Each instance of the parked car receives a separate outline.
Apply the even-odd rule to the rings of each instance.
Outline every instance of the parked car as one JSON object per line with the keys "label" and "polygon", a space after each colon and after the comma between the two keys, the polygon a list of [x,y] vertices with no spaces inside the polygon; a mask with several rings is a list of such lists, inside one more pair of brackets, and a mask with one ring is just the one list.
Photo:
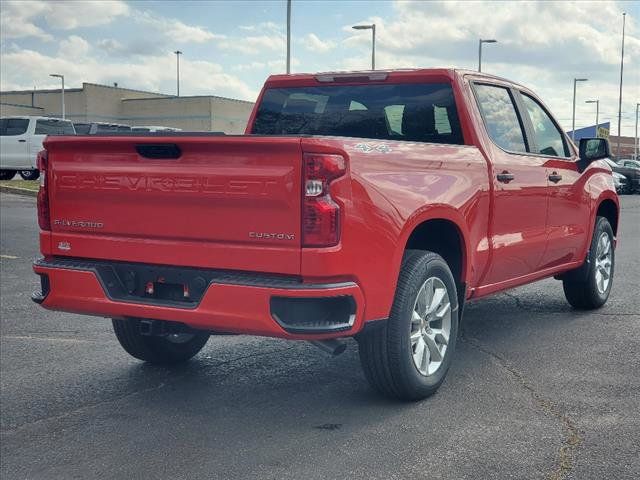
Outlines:
{"label": "parked car", "polygon": [[628,159],[622,159],[617,162],[621,167],[640,169],[640,161],[636,160]]}
{"label": "parked car", "polygon": [[631,185],[626,177],[623,175],[612,170],[612,174],[616,191],[619,194],[624,194],[631,193]]}
{"label": "parked car", "polygon": [[606,162],[610,167],[613,171],[623,175],[627,178],[629,185],[628,189],[628,193],[640,193],[640,168],[636,168],[635,166],[627,165],[630,161],[625,161],[625,165],[623,166],[617,163],[610,159],[606,159]]}
{"label": "parked car", "polygon": [[36,116],[15,116],[0,118],[0,180],[11,180],[17,171],[24,180],[36,180],[39,176],[36,161],[37,154],[43,148],[42,143],[46,135],[75,135],[73,124],[69,121],[56,118]]}
{"label": "parked car", "polygon": [[45,308],[113,318],[114,333],[126,352],[146,362],[172,364],[186,361],[202,349],[211,333],[237,333],[306,340],[336,355],[345,349],[340,337],[356,337],[365,374],[372,386],[387,395],[404,399],[421,399],[437,391],[451,365],[465,303],[510,288],[553,276],[561,280],[567,301],[577,309],[596,309],[606,302],[612,287],[619,206],[610,168],[603,161],[610,153],[605,139],[582,139],[578,151],[534,92],[505,79],[469,71],[430,69],[272,76],[267,81],[254,108],[245,135],[167,134],[159,144],[157,137],[138,135],[111,137],[49,137],[39,163],[47,176],[38,201],[41,258],[33,264],[42,286],[32,297]]}
{"label": "parked car", "polygon": [[124,132],[131,131],[131,126],[113,123],[93,122],[89,124],[89,128],[88,129],[84,126],[88,124],[83,124],[82,130],[81,134],[87,134],[91,135],[96,134],[104,134],[111,133]]}
{"label": "parked car", "polygon": [[133,132],[159,132],[182,131],[181,129],[172,127],[156,126],[133,126],[131,128]]}

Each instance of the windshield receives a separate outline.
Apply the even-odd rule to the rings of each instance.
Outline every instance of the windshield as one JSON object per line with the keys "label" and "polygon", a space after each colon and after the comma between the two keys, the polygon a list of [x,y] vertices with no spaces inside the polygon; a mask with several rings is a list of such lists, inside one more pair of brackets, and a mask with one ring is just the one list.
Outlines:
{"label": "windshield", "polygon": [[400,84],[275,88],[266,91],[259,107],[251,133],[265,135],[323,135],[455,144],[463,144],[461,131],[451,85],[440,84]]}

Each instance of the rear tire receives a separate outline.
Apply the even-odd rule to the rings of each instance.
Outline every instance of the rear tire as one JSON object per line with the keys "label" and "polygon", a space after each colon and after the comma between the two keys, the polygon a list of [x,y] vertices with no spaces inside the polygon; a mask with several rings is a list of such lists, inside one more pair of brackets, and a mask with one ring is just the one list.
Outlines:
{"label": "rear tire", "polygon": [[0,170],[0,180],[10,180],[15,176],[16,172],[15,170]]}
{"label": "rear tire", "polygon": [[112,319],[114,332],[119,342],[126,352],[136,358],[150,363],[167,365],[181,363],[187,361],[197,354],[204,347],[210,335],[204,332],[200,333],[158,336],[142,335],[140,329],[140,319],[129,318],[124,320],[118,319]]}
{"label": "rear tire", "polygon": [[575,309],[588,310],[600,308],[608,299],[612,286],[615,267],[615,261],[614,238],[611,226],[606,217],[597,217],[591,244],[588,254],[588,271],[585,280],[577,280],[570,277],[563,280],[563,287],[566,299]]}
{"label": "rear tire", "polygon": [[25,180],[36,180],[39,178],[40,174],[39,170],[35,169],[36,170],[23,170],[19,172],[21,177]]}
{"label": "rear tire", "polygon": [[369,332],[358,338],[360,358],[365,375],[372,387],[387,396],[405,400],[420,400],[435,393],[444,380],[454,354],[458,330],[459,316],[457,289],[452,273],[442,257],[432,252],[408,250],[404,256],[391,314],[385,326]]}

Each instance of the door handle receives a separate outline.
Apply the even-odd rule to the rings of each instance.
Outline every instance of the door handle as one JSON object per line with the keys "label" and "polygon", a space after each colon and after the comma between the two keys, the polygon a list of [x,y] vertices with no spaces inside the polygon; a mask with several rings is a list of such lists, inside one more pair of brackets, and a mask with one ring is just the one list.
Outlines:
{"label": "door handle", "polygon": [[562,175],[557,174],[557,172],[554,172],[548,176],[548,178],[551,182],[556,183],[562,180]]}
{"label": "door handle", "polygon": [[500,182],[504,183],[508,183],[514,180],[515,176],[507,171],[503,171],[502,173],[497,174],[497,180]]}
{"label": "door handle", "polygon": [[27,142],[26,141],[25,139],[19,139],[18,142],[23,143]]}

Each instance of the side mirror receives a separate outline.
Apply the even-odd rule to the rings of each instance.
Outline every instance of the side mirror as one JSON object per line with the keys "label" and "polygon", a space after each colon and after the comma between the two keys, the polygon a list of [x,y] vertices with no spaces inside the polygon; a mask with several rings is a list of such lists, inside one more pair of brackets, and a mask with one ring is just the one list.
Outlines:
{"label": "side mirror", "polygon": [[585,166],[594,161],[610,157],[610,148],[608,139],[602,138],[581,138],[579,145],[579,158],[585,165]]}
{"label": "side mirror", "polygon": [[594,162],[594,161],[610,157],[610,148],[608,139],[600,138],[581,138],[579,144],[579,159],[577,163],[579,172],[584,171],[590,163]]}

